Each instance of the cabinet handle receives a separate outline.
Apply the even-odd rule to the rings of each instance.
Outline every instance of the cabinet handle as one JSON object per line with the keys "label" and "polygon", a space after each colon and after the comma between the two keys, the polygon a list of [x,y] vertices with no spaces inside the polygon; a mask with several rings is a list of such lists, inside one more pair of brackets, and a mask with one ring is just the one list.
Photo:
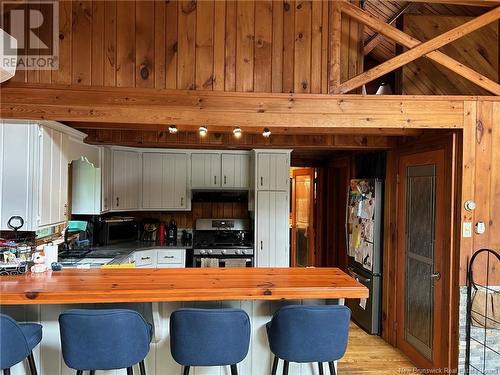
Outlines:
{"label": "cabinet handle", "polygon": [[228,184],[227,183],[227,179],[225,175],[224,177],[224,185]]}
{"label": "cabinet handle", "polygon": [[214,184],[215,186],[217,184],[216,180],[217,182],[216,176],[214,176]]}
{"label": "cabinet handle", "polygon": [[148,260],[151,258],[148,256],[146,257],[141,257],[141,260]]}
{"label": "cabinet handle", "polygon": [[181,197],[180,204],[182,207],[184,204],[184,199],[185,198]]}
{"label": "cabinet handle", "polygon": [[116,200],[116,206],[119,207],[119,197],[117,197]]}
{"label": "cabinet handle", "polygon": [[260,179],[260,185],[263,186],[263,176],[261,176]]}
{"label": "cabinet handle", "polygon": [[175,257],[173,256],[164,256],[165,259],[172,259]]}
{"label": "cabinet handle", "polygon": [[263,248],[263,242],[261,239],[260,244],[260,249],[262,252]]}

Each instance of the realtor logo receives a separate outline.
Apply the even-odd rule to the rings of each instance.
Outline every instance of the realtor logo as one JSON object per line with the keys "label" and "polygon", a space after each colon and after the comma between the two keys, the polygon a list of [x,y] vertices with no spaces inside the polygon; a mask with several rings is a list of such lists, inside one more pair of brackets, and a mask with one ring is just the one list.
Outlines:
{"label": "realtor logo", "polygon": [[0,9],[1,18],[0,47],[1,58],[0,65],[5,68],[11,68],[16,67],[17,70],[58,70],[59,28],[59,6],[58,1],[17,1],[2,1]]}

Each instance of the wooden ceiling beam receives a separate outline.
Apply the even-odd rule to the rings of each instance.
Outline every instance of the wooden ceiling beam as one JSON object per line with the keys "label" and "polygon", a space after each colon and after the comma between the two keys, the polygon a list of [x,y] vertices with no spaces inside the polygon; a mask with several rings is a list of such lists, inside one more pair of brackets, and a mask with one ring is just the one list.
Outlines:
{"label": "wooden ceiling beam", "polygon": [[467,1],[453,0],[410,0],[411,2],[416,3],[427,3],[431,4],[433,3],[451,5],[471,6],[482,7],[495,7],[500,5],[500,1],[494,0],[476,0],[478,1],[471,0]]}
{"label": "wooden ceiling beam", "polygon": [[[419,40],[392,26],[387,24],[366,12],[356,7],[349,4],[342,4],[342,11],[365,25],[404,46],[411,49],[405,53],[413,52],[418,46],[422,52],[422,48],[427,42],[423,43]],[[428,58],[442,65],[479,86],[491,92],[496,95],[500,95],[500,85],[496,82],[468,67],[456,60],[439,51],[433,50],[434,46],[430,45],[431,51],[423,55]],[[367,74],[372,71],[368,71],[355,77],[350,81],[345,82],[343,87],[339,86],[333,92],[340,93],[347,92],[355,88],[347,89],[353,85],[352,81],[357,78],[356,85],[361,75],[363,80],[367,79]],[[442,35],[441,43],[447,44],[449,41],[443,41],[447,34],[456,30],[456,28]],[[488,13],[490,18],[491,12],[498,18],[499,7]],[[405,54],[403,54],[385,62],[392,64],[393,60],[399,58]],[[459,28],[463,28],[466,24],[459,26]],[[369,78],[368,82],[375,78]],[[412,60],[415,52],[411,55]],[[436,41],[435,38],[429,42]],[[477,20],[476,18],[470,22]],[[401,61],[401,59],[395,61]],[[407,62],[404,62],[401,66]]]}
{"label": "wooden ceiling beam", "polygon": [[403,97],[312,94],[294,94],[167,90],[157,90],[134,88],[98,88],[57,85],[44,86],[10,83],[1,87],[0,117],[5,118],[83,122],[92,123],[129,123],[132,127],[138,124],[174,124],[178,126],[219,126],[231,129],[235,126],[247,127],[292,128],[301,129],[305,135],[310,128],[461,128],[463,124],[463,103],[466,97]]}

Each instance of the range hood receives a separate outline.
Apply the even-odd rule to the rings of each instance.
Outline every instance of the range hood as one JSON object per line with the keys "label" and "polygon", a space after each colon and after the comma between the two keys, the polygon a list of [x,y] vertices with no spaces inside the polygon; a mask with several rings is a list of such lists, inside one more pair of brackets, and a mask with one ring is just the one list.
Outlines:
{"label": "range hood", "polygon": [[203,191],[192,191],[192,202],[248,202],[248,191],[220,191],[222,190],[214,191]]}

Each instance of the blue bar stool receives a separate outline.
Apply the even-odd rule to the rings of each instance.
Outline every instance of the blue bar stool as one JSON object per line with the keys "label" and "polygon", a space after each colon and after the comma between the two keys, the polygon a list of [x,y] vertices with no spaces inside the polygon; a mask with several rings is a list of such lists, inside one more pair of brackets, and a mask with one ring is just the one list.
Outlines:
{"label": "blue bar stool", "polygon": [[10,368],[23,360],[28,359],[29,366],[31,375],[37,375],[37,372],[32,351],[40,342],[42,338],[42,325],[33,323],[18,323],[13,319],[5,314],[0,314],[0,369],[2,369],[4,375],[10,375]]}
{"label": "blue bar stool", "polygon": [[110,370],[127,368],[127,375],[134,375],[132,366],[138,363],[141,375],[145,375],[144,359],[148,353],[152,335],[152,328],[138,312],[132,310],[118,309],[97,310],[75,309],[66,311],[59,316],[60,329],[63,359],[68,367],[77,370],[76,375],[82,375],[84,371],[90,371],[90,375],[94,375],[96,370]]}
{"label": "blue bar stool", "polygon": [[289,362],[307,363],[318,362],[319,375],[323,375],[323,362],[328,362],[331,375],[336,375],[334,361],[342,358],[346,351],[350,318],[351,313],[348,307],[336,305],[312,306],[308,305],[291,305],[280,308],[275,314],[272,319],[266,326],[271,351],[275,355],[271,374],[276,375],[279,358],[284,360],[283,374],[288,375]]}
{"label": "blue bar stool", "polygon": [[182,308],[173,312],[170,318],[170,332],[171,352],[175,361],[184,367],[183,374],[188,375],[191,366],[230,366],[232,375],[237,375],[237,364],[245,358],[248,352],[250,336],[250,321],[246,312],[239,309],[204,309]]}

